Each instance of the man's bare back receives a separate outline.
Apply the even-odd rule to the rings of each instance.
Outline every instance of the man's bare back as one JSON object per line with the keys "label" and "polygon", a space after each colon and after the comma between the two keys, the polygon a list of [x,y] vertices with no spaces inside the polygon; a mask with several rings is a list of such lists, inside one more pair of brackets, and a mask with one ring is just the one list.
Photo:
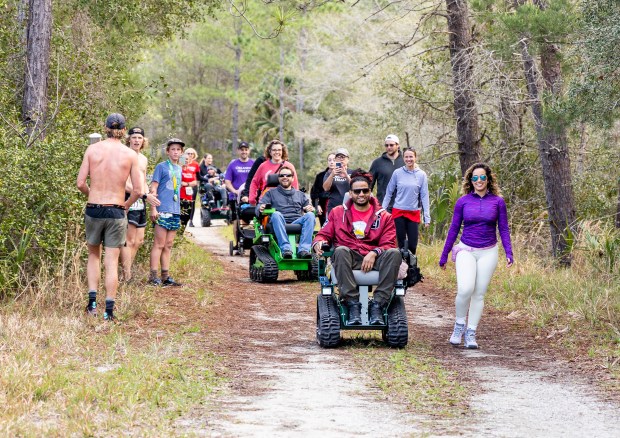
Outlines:
{"label": "man's bare back", "polygon": [[[130,206],[143,192],[143,178],[138,161],[138,155],[132,150],[123,145],[120,140],[110,138],[89,146],[86,152],[78,175],[77,184],[79,190],[88,196],[88,202],[94,204],[113,204]],[[125,184],[129,177],[134,188],[130,199],[125,203]],[[87,182],[87,178],[90,178],[90,188]]]}
{"label": "man's bare back", "polygon": [[[148,164],[148,160],[146,156],[140,152],[137,152],[138,160],[138,167],[141,174],[141,181],[143,181],[143,185],[140,189],[141,193],[143,194],[148,192],[148,188],[146,176],[147,168]],[[125,192],[130,193],[132,190],[131,178],[129,177],[126,182]]]}

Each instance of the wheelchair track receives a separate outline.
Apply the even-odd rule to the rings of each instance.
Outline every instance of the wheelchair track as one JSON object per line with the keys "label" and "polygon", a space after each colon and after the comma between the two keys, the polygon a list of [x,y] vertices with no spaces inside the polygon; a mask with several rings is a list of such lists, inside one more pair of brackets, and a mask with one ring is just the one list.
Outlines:
{"label": "wheelchair track", "polygon": [[315,343],[316,294],[296,281],[293,272],[280,273],[277,284],[256,284],[248,279],[248,257],[229,257],[228,242],[221,233],[222,226],[190,229],[194,240],[221,260],[225,271],[225,283],[212,285],[217,298],[209,310],[207,348],[223,356],[232,374],[228,395],[217,400],[221,408],[208,422],[209,436],[502,436],[616,436],[620,426],[618,393],[602,393],[595,385],[610,376],[584,361],[567,362],[549,342],[530,333],[514,319],[490,310],[485,310],[484,327],[480,336],[481,350],[454,349],[446,341],[453,319],[453,298],[444,292],[434,290],[428,281],[406,295],[406,304],[410,322],[410,336],[429,345],[444,367],[458,371],[461,379],[471,388],[472,398],[469,402],[469,411],[455,420],[436,419],[420,416],[388,401],[369,379],[350,365],[353,352],[349,349],[324,350]]}

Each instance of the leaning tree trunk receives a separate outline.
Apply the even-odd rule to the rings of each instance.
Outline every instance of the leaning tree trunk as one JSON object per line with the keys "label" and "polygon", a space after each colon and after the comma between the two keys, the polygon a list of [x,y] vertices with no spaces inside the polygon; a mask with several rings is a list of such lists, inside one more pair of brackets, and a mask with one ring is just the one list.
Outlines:
{"label": "leaning tree trunk", "polygon": [[450,55],[453,78],[454,108],[455,114],[460,165],[462,174],[473,164],[479,161],[482,155],[480,142],[477,109],[474,94],[472,90],[473,82],[473,68],[471,56],[471,35],[468,9],[466,0],[446,0]]}
{"label": "leaning tree trunk", "polygon": [[47,80],[49,71],[52,25],[52,0],[30,0],[29,9],[29,16],[27,33],[26,64],[24,82],[24,91],[22,105],[22,119],[31,142],[42,136],[48,106],[47,97]]}
{"label": "leaning tree trunk", "polygon": [[234,99],[232,111],[232,127],[231,131],[232,141],[232,156],[235,157],[238,143],[239,131],[238,125],[239,121],[239,97],[238,97],[240,85],[240,67],[242,51],[241,44],[242,23],[240,19],[235,22],[236,40],[234,46],[235,58],[235,62],[233,82],[234,88]]}
{"label": "leaning tree trunk", "polygon": [[[552,127],[547,125],[544,120],[543,107],[536,65],[530,54],[527,39],[523,38],[520,43],[529,98],[532,103],[532,111],[534,119],[545,190],[551,235],[553,254],[562,265],[569,266],[571,262],[571,248],[570,241],[572,232],[571,228],[575,220],[575,211],[571,177],[570,161],[566,131],[563,126]],[[562,81],[558,47],[553,44],[544,44],[541,49],[541,67],[546,91],[552,98],[557,96],[561,91]]]}

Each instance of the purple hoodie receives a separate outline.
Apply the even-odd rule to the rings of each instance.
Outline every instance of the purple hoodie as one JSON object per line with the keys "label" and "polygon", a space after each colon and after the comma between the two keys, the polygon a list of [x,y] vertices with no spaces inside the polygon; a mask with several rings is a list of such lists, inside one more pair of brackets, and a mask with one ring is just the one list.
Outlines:
{"label": "purple hoodie", "polygon": [[497,243],[497,236],[496,229],[499,229],[500,236],[507,258],[513,263],[513,256],[509,229],[508,225],[506,204],[502,197],[489,193],[482,197],[473,192],[459,198],[455,204],[453,218],[439,263],[440,267],[446,264],[448,256],[454,245],[462,224],[464,223],[463,230],[460,241],[471,247],[482,248],[493,246]]}

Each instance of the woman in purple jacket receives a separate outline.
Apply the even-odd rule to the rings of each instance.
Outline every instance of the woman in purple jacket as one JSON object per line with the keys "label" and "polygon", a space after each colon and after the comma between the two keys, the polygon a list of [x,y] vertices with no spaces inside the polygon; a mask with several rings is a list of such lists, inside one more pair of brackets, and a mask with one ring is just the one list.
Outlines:
{"label": "woman in purple jacket", "polygon": [[[455,346],[459,346],[465,333],[465,347],[475,349],[479,347],[476,341],[476,329],[481,317],[484,305],[484,296],[498,262],[497,228],[505,251],[508,268],[513,264],[513,258],[506,206],[497,183],[496,177],[487,164],[477,162],[465,172],[462,189],[463,196],[458,199],[455,205],[453,218],[439,262],[440,267],[445,270],[449,251],[452,251],[452,259],[455,263],[457,276],[456,320],[450,343]],[[454,245],[462,225],[463,229],[460,242]]]}

